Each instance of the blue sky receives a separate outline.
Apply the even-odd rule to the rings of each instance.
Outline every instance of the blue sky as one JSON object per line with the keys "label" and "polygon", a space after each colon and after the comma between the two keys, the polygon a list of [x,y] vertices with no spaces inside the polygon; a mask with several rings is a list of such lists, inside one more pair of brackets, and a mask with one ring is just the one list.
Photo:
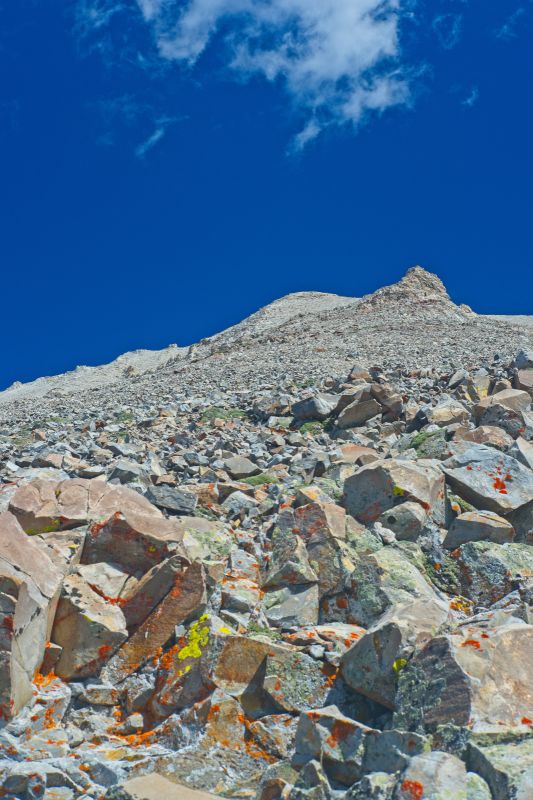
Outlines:
{"label": "blue sky", "polygon": [[232,324],[271,300],[292,291],[319,290],[357,296],[396,280],[416,262],[440,274],[453,297],[481,312],[532,313],[533,2],[529,0],[111,0],[0,0],[0,236],[2,344],[0,386],[111,359],[128,349],[189,343]]}

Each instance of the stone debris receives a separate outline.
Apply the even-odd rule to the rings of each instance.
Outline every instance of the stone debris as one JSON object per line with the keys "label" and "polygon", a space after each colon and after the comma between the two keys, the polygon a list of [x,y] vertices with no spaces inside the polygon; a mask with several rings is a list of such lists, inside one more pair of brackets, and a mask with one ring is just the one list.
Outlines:
{"label": "stone debris", "polygon": [[438,278],[416,267],[399,283],[360,300],[296,294],[184,353],[175,347],[147,374],[148,355],[138,355],[139,372],[115,367],[76,375],[58,394],[58,380],[10,390],[0,397],[0,796],[21,800],[122,800],[218,796],[286,800],[527,800],[533,783],[533,493],[532,330],[476,316],[468,307],[454,305]]}

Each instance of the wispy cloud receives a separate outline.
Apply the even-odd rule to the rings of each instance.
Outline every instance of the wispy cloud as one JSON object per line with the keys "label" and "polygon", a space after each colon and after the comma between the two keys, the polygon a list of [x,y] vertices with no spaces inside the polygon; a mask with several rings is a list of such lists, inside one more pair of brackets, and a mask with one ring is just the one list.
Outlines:
{"label": "wispy cloud", "polygon": [[192,69],[215,40],[221,45],[226,65],[237,79],[260,76],[283,87],[293,108],[303,119],[302,129],[294,141],[295,148],[303,147],[327,127],[334,125],[358,126],[369,114],[407,103],[410,97],[408,77],[402,69],[399,30],[403,11],[412,0],[136,0],[139,10],[150,29],[161,59],[179,63]]}
{"label": "wispy cloud", "polygon": [[124,148],[124,141],[129,142],[129,147],[138,158],[143,159],[166,135],[170,127],[181,121],[185,120],[187,116],[170,116],[160,112],[152,103],[146,102],[131,94],[126,94],[99,101],[94,104],[101,118],[103,129],[97,140],[100,145],[112,147],[120,144]]}
{"label": "wispy cloud", "polygon": [[136,147],[135,154],[138,158],[143,159],[165,136],[170,126],[179,120],[176,118],[165,117],[156,121],[156,128],[147,138]]}
{"label": "wispy cloud", "polygon": [[462,105],[463,105],[469,108],[475,106],[479,99],[479,91],[478,87],[474,86],[470,90],[468,94],[462,101]]}
{"label": "wispy cloud", "polygon": [[508,40],[513,39],[517,34],[517,29],[522,19],[526,14],[527,10],[531,10],[531,1],[530,3],[521,5],[506,19],[504,23],[496,32],[497,38]]}
{"label": "wispy cloud", "polygon": [[451,13],[437,15],[433,21],[432,26],[442,47],[447,50],[453,49],[458,43],[461,37],[463,25],[463,18],[461,14]]}

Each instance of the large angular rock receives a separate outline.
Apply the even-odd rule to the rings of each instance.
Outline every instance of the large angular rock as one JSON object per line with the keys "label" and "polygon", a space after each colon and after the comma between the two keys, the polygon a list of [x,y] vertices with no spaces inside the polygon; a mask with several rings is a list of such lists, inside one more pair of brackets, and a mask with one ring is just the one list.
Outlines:
{"label": "large angular rock", "polygon": [[444,548],[452,550],[468,542],[486,540],[502,544],[513,541],[515,534],[513,526],[505,519],[492,512],[485,511],[466,512],[458,516],[453,520],[443,543]]}
{"label": "large angular rock", "polygon": [[452,487],[461,497],[480,509],[492,511],[503,516],[520,508],[533,500],[533,473],[517,460],[485,445],[473,445],[444,462],[443,469],[448,481]]}
{"label": "large angular rock", "polygon": [[417,599],[433,604],[436,599],[435,591],[421,573],[404,555],[400,550],[392,547],[385,547],[363,557],[355,566],[344,594],[336,598],[329,599],[327,607],[323,602],[323,609],[328,621],[344,621],[367,628],[376,623],[390,607],[402,603],[411,603]]}
{"label": "large angular rock", "polygon": [[168,641],[173,634],[176,626],[182,623],[206,603],[204,571],[202,565],[196,562],[175,573],[172,588],[127,641],[120,648],[108,663],[102,673],[102,681],[114,684],[119,683],[136,670],[150,658],[155,656]]}
{"label": "large angular rock", "polygon": [[533,349],[529,348],[526,348],[519,351],[513,362],[513,366],[518,369],[533,369]]}
{"label": "large angular rock", "polygon": [[435,406],[424,406],[421,412],[427,424],[432,424],[444,427],[456,423],[462,423],[467,422],[470,418],[470,413],[466,407],[461,403],[453,398],[444,398],[438,402]]}
{"label": "large angular rock", "polygon": [[430,750],[430,742],[429,737],[422,736],[412,732],[396,730],[370,730],[365,737],[365,749],[363,763],[363,773],[369,773],[374,772],[397,773],[406,768],[413,756]]}
{"label": "large angular rock", "polygon": [[383,513],[378,520],[384,527],[394,532],[398,541],[416,541],[424,529],[427,522],[428,513],[419,503],[412,501],[407,501]]}
{"label": "large angular rock", "polygon": [[349,796],[350,800],[392,800],[397,784],[396,776],[383,772],[374,772],[366,775],[358,782],[350,788]]}
{"label": "large angular rock", "polygon": [[340,591],[343,587],[345,579],[349,573],[347,547],[345,543],[346,533],[346,510],[332,503],[318,501],[298,507],[294,514],[294,529],[306,544],[309,563],[318,578],[319,592],[321,597]]}
{"label": "large angular rock", "polygon": [[264,666],[264,675],[262,686],[267,698],[272,702],[277,711],[292,713],[299,712],[324,705],[334,683],[337,670],[327,663],[320,663],[303,653],[288,651],[283,653],[275,652],[268,654]]}
{"label": "large angular rock", "polygon": [[513,438],[507,433],[499,427],[488,425],[482,425],[472,430],[464,431],[454,438],[479,444],[483,444],[506,452],[513,444]]}
{"label": "large angular rock", "polygon": [[184,534],[179,522],[162,517],[145,515],[129,511],[122,513],[118,511],[103,522],[91,524],[86,537],[82,558],[83,563],[88,564],[109,561],[119,565],[131,574],[140,577],[155,565],[174,554],[184,555],[184,550],[181,544]]}
{"label": "large angular rock", "polygon": [[234,697],[240,698],[246,690],[265,662],[269,654],[277,655],[282,659],[288,651],[287,648],[270,642],[239,635],[228,634],[211,643],[210,650],[205,656],[205,661],[211,661],[210,677],[215,686]]}
{"label": "large angular rock", "polygon": [[111,485],[104,481],[77,478],[58,482],[38,479],[21,486],[10,500],[9,510],[15,515],[26,532],[31,534],[68,529],[108,517],[116,512],[136,512],[144,515],[162,517],[162,513],[138,493],[124,487]]}
{"label": "large angular rock", "polygon": [[274,588],[284,586],[288,584],[295,585],[302,585],[308,583],[316,583],[318,579],[310,564],[305,544],[302,538],[294,530],[299,531],[295,526],[295,521],[292,512],[287,511],[279,517],[278,523],[272,532],[270,552],[267,556],[266,573],[263,579],[263,588]]}
{"label": "large angular rock", "polygon": [[399,790],[396,796],[400,800],[445,800],[469,800],[467,794],[467,778],[465,764],[458,757],[439,750],[414,756],[409,765],[401,776]]}
{"label": "large angular rock", "polygon": [[346,509],[332,503],[318,501],[301,506],[295,510],[294,516],[296,527],[307,545],[331,538],[346,539]]}
{"label": "large angular rock", "polygon": [[268,622],[274,627],[288,628],[300,625],[316,625],[319,618],[319,584],[288,585],[280,589],[265,593],[263,600],[263,609]]}
{"label": "large angular rock", "polygon": [[300,401],[292,406],[292,413],[294,417],[298,422],[313,421],[320,421],[324,420],[334,412],[338,405],[339,401],[339,397],[335,395],[325,394],[319,394]]}
{"label": "large angular rock", "polygon": [[188,786],[182,785],[170,780],[159,774],[151,772],[149,774],[131,778],[107,793],[108,800],[216,800],[216,795],[192,789]]}
{"label": "large angular rock", "polygon": [[502,598],[516,587],[516,581],[526,580],[533,576],[533,549],[529,544],[515,543],[500,545],[494,542],[480,541],[466,544],[462,546],[456,556],[460,571],[460,576],[464,594],[476,602],[485,606],[489,606]]}
{"label": "large angular rock", "polygon": [[300,713],[296,736],[293,763],[296,767],[302,767],[312,759],[319,760],[329,777],[342,784],[350,786],[361,777],[365,736],[371,729],[343,715],[336,706],[333,705]]}
{"label": "large angular rock", "polygon": [[127,584],[121,596],[121,608],[125,617],[128,630],[131,634],[148,617],[155,608],[174,587],[178,573],[183,571],[185,564],[183,557],[179,555],[175,555],[161,562],[147,571],[138,582],[133,582],[130,590]]}
{"label": "large angular rock", "polygon": [[259,474],[262,470],[253,461],[243,456],[235,456],[226,460],[224,463],[225,468],[233,479],[241,479],[253,476]]}
{"label": "large angular rock", "polygon": [[13,515],[7,512],[0,514],[0,720],[8,720],[19,712],[33,696],[32,681],[43,659],[61,586],[62,573],[53,563],[44,549],[26,535]]}
{"label": "large angular rock", "polygon": [[395,725],[409,730],[434,732],[439,725],[467,726],[475,733],[488,733],[529,730],[528,720],[533,719],[533,693],[531,689],[530,663],[533,656],[533,627],[506,615],[492,615],[484,622],[462,626],[455,633],[434,638],[401,670],[396,701]]}
{"label": "large angular rock", "polygon": [[431,601],[427,598],[392,606],[344,655],[341,661],[341,673],[345,681],[351,688],[386,707],[394,708],[399,673],[416,650],[421,649],[435,634],[439,628],[446,620],[449,614],[446,602],[435,599]]}
{"label": "large angular rock", "polygon": [[52,641],[63,649],[56,665],[56,674],[64,680],[79,679],[98,675],[103,665],[127,637],[126,623],[123,614],[118,605],[113,605],[92,590],[88,583],[79,575],[70,575],[65,580],[62,594],[59,602],[52,632]]}
{"label": "large angular rock", "polygon": [[531,398],[528,392],[515,389],[506,389],[482,399],[475,407],[474,412],[477,421],[481,424],[491,424],[483,422],[487,410],[494,406],[499,406],[517,413],[527,410],[531,403]]}
{"label": "large angular rock", "polygon": [[361,522],[368,524],[376,520],[386,511],[408,500],[419,503],[437,523],[444,523],[445,493],[444,478],[440,469],[432,461],[423,461],[416,463],[391,459],[385,459],[362,467],[344,482],[344,504],[348,512]]}
{"label": "large angular rock", "polygon": [[524,391],[528,392],[533,397],[533,367],[528,369],[518,370],[515,376],[514,383],[515,388]]}
{"label": "large angular rock", "polygon": [[519,462],[533,470],[533,444],[520,437],[518,437],[514,443],[512,449],[509,453],[512,457],[516,458]]}
{"label": "large angular rock", "polygon": [[357,400],[347,406],[343,410],[339,415],[337,421],[338,428],[347,429],[364,425],[370,419],[382,413],[383,409],[379,402],[373,398],[363,400]]}
{"label": "large angular rock", "polygon": [[180,488],[162,485],[150,487],[147,493],[147,499],[156,506],[171,513],[182,515],[192,515],[198,503],[198,497],[192,492]]}
{"label": "large angular rock", "polygon": [[469,745],[467,759],[469,768],[478,773],[486,782],[490,788],[490,800],[530,800],[533,795],[533,741],[530,736],[521,740],[490,744],[473,742]]}

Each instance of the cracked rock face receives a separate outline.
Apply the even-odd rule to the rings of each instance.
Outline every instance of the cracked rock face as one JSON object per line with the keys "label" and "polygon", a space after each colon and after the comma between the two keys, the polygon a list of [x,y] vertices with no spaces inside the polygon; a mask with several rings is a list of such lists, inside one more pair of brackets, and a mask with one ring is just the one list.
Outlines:
{"label": "cracked rock face", "polygon": [[200,800],[213,796],[287,800],[526,800],[533,784],[533,518],[532,327],[475,315],[468,307],[455,305],[437,277],[415,267],[398,283],[359,300],[312,293],[289,295],[234,327],[188,348],[129,354],[102,368],[88,368],[0,393],[0,795],[19,800],[130,800],[137,797]]}

